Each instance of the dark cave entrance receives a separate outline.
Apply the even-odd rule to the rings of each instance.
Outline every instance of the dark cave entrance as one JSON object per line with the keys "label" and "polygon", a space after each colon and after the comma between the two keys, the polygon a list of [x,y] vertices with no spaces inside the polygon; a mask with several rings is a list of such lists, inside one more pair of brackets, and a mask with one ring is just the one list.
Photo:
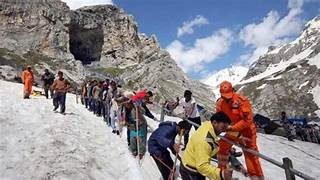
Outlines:
{"label": "dark cave entrance", "polygon": [[73,54],[75,59],[79,60],[84,64],[89,64],[94,61],[98,61],[100,60],[103,43],[104,39],[103,32],[102,28],[100,27],[93,29],[86,29],[82,27],[77,24],[71,24],[70,28],[69,29],[69,39],[70,37],[69,44],[70,52]]}

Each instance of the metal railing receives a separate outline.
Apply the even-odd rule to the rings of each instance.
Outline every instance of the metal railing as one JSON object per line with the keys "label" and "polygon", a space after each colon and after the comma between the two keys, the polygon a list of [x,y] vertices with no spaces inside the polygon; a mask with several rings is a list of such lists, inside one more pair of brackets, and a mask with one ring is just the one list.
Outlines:
{"label": "metal railing", "polygon": [[[297,176],[306,180],[314,180],[316,179],[304,173],[293,168],[293,165],[291,160],[287,157],[283,158],[282,161],[283,162],[280,162],[269,157],[259,152],[244,146],[245,145],[240,144],[229,139],[223,136],[219,136],[220,138],[228,143],[236,146],[247,152],[256,156],[258,156],[262,159],[263,159],[270,163],[275,165],[285,170],[286,180],[293,180],[297,179],[294,177]],[[200,125],[189,120],[188,119],[184,119],[194,126],[199,127]],[[161,110],[161,116],[164,120],[164,114],[162,114],[163,113],[167,110],[166,109],[162,107]],[[180,117],[176,115],[174,113],[173,116]]]}

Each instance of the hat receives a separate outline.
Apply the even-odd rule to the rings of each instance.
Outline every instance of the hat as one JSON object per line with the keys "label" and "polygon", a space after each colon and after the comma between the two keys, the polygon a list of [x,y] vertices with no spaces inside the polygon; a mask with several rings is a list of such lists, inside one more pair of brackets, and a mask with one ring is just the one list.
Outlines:
{"label": "hat", "polygon": [[222,122],[230,124],[231,122],[230,118],[223,112],[221,111],[219,112],[217,112],[212,115],[210,119],[212,121]]}
{"label": "hat", "polygon": [[221,96],[226,98],[228,99],[232,98],[233,94],[233,88],[231,83],[227,81],[223,81],[220,85],[220,90]]}

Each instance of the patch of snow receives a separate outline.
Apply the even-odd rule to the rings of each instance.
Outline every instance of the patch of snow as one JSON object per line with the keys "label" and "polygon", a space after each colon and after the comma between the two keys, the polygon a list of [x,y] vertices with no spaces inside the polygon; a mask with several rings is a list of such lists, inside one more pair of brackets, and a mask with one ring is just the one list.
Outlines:
{"label": "patch of snow", "polygon": [[237,90],[238,92],[242,90],[245,86],[246,85],[242,86]]}
{"label": "patch of snow", "polygon": [[272,77],[265,79],[269,81],[277,80],[282,78],[281,74],[280,76]]}
{"label": "patch of snow", "polygon": [[288,52],[291,48],[293,46],[291,44],[287,44],[287,49],[282,53],[284,54]]}
{"label": "patch of snow", "polygon": [[283,45],[279,45],[281,46],[275,48],[275,49],[271,51],[266,53],[267,54],[278,54],[281,49],[286,45],[284,43]]}
{"label": "patch of snow", "polygon": [[75,103],[75,96],[71,94],[67,94],[66,115],[52,112],[52,100],[48,100],[43,97],[32,97],[23,101],[22,96],[22,85],[3,81],[0,81],[0,124],[1,128],[0,133],[0,175],[1,179],[124,179],[143,179],[142,174],[136,164],[135,159],[131,157],[125,142],[115,135],[111,133],[111,129],[106,127],[105,123],[99,118],[90,113],[81,105]]}
{"label": "patch of snow", "polygon": [[[320,117],[320,110],[317,110],[313,113],[317,114],[318,117]],[[320,126],[320,122],[318,125]]]}
{"label": "patch of snow", "polygon": [[16,70],[12,67],[7,65],[1,65],[0,68],[0,76],[1,74],[0,79],[2,75],[5,79],[10,80],[14,79],[15,76],[17,76]]}
{"label": "patch of snow", "polygon": [[312,29],[320,29],[320,16],[319,16],[317,17],[316,17],[307,23],[306,26],[310,26],[307,28]]}
{"label": "patch of snow", "polygon": [[[300,40],[306,39],[304,38],[308,37],[308,33],[311,31],[318,30],[320,30],[320,22],[319,18],[320,16],[318,16],[311,20],[307,23],[306,23],[305,27],[307,27],[300,35],[300,36],[290,43],[288,44],[294,45],[292,44],[297,44],[301,41]],[[312,36],[311,39],[313,38]]]}
{"label": "patch of snow", "polygon": [[232,67],[224,69],[221,70],[210,75],[201,81],[206,84],[210,86],[216,86],[220,84],[220,83],[224,81],[228,81],[232,83],[232,84],[236,84],[247,74],[248,70],[248,68],[243,66],[232,66]]}
{"label": "patch of snow", "polygon": [[200,81],[202,82],[212,87],[213,87],[213,92],[217,98],[218,97],[220,96],[219,87],[220,83],[224,81],[228,81],[232,83],[234,85],[238,84],[241,80],[247,73],[248,72],[248,68],[243,66],[233,66],[230,68],[223,69],[208,76],[202,80]]}
{"label": "patch of snow", "polygon": [[291,69],[287,72],[295,71],[297,69],[295,68]]}
{"label": "patch of snow", "polygon": [[266,77],[273,75],[273,74],[281,71],[284,70],[293,63],[295,63],[301,60],[306,58],[312,51],[311,48],[309,48],[305,50],[298,54],[293,56],[293,57],[286,61],[282,61],[277,64],[271,64],[264,72],[250,78],[246,80],[240,82],[240,84],[244,84],[260,80]]}
{"label": "patch of snow", "polygon": [[317,55],[310,59],[309,60],[309,64],[312,65],[316,65],[319,70],[320,68],[320,54],[317,54]]}
{"label": "patch of snow", "polygon": [[310,81],[307,81],[305,82],[299,86],[299,90],[303,87],[307,85],[309,82]]}
{"label": "patch of snow", "polygon": [[318,121],[311,121],[307,123],[310,124],[315,124],[319,126],[320,126],[320,122]]}
{"label": "patch of snow", "polygon": [[313,95],[313,99],[316,104],[317,104],[318,108],[318,110],[314,113],[317,113],[318,117],[320,117],[320,85],[318,85],[312,89],[311,92]]}
{"label": "patch of snow", "polygon": [[267,85],[268,84],[264,84],[260,86],[255,89],[264,89]]}

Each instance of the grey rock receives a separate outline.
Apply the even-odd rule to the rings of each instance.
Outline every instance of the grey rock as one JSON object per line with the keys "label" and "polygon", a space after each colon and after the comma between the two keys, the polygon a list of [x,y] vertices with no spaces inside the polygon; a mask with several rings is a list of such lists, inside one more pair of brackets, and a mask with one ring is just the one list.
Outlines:
{"label": "grey rock", "polygon": [[[310,119],[317,119],[319,115],[316,111],[319,112],[320,108],[315,102],[316,97],[311,93],[313,88],[320,84],[320,70],[317,66],[309,64],[309,60],[319,54],[320,50],[320,28],[311,28],[310,23],[320,23],[320,18],[316,17],[306,25],[303,31],[295,41],[277,48],[273,48],[264,55],[259,58],[255,63],[251,65],[249,71],[246,76],[238,86],[241,93],[249,97],[252,102],[253,106],[255,112],[263,114],[275,119],[279,118],[280,112],[285,110],[289,115],[291,117],[306,117]],[[279,64],[281,62],[290,62],[286,68],[273,73],[258,80],[250,81],[250,78],[255,78],[256,76],[266,72],[269,67]]]}

